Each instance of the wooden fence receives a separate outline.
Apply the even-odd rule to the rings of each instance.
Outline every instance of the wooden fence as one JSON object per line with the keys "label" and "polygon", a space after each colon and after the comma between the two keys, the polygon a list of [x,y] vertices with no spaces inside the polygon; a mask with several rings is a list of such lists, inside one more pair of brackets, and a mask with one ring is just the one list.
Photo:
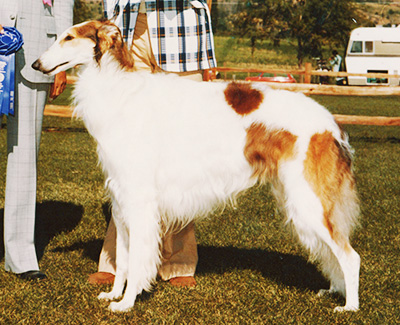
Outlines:
{"label": "wooden fence", "polygon": [[[379,73],[359,74],[353,74],[345,72],[316,71],[311,69],[311,64],[307,64],[304,70],[293,70],[271,69],[267,70],[253,69],[247,69],[220,67],[212,69],[211,71],[205,73],[205,79],[209,81],[214,81],[217,72],[223,75],[226,80],[226,73],[233,73],[237,72],[244,73],[248,75],[256,73],[270,73],[299,75],[304,77],[304,81],[309,83],[296,83],[292,84],[286,83],[263,83],[275,89],[284,89],[296,92],[301,92],[307,95],[330,95],[353,96],[400,96],[400,86],[344,86],[328,85],[310,84],[311,76],[347,77],[350,76],[365,76],[371,78],[400,78],[400,75],[391,75]],[[338,123],[343,124],[373,125],[390,126],[400,126],[400,117],[370,116],[340,115],[335,113],[335,117]],[[45,115],[58,116],[71,116],[72,112],[71,108],[67,106],[51,105],[46,105],[45,111]],[[69,76],[67,80],[67,84],[72,84],[76,81],[76,77]]]}

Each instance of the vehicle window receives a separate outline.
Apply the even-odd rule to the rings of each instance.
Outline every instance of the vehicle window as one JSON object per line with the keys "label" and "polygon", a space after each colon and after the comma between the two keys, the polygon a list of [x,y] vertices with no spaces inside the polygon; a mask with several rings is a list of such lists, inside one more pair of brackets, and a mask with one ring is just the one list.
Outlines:
{"label": "vehicle window", "polygon": [[373,42],[371,41],[366,41],[365,44],[365,52],[368,53],[372,53],[373,51]]}
{"label": "vehicle window", "polygon": [[350,52],[353,53],[362,53],[362,41],[353,41],[352,46]]}

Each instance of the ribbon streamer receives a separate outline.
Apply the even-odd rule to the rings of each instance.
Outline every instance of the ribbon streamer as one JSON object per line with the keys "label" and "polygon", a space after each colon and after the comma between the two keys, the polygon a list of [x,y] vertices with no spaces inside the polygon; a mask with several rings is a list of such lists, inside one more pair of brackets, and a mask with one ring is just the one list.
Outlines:
{"label": "ribbon streamer", "polygon": [[23,39],[21,33],[13,27],[4,27],[4,31],[0,36],[0,115],[14,115],[14,98],[15,76],[15,53],[20,49],[23,44]]}

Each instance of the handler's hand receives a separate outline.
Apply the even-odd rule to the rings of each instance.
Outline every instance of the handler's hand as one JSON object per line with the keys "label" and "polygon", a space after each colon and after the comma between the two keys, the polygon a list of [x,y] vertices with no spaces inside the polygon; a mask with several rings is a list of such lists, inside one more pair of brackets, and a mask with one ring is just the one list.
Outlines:
{"label": "handler's hand", "polygon": [[0,24],[0,34],[3,34],[4,32],[3,26]]}
{"label": "handler's hand", "polygon": [[65,70],[55,75],[54,83],[51,85],[50,92],[49,96],[51,100],[55,99],[57,97],[65,90],[67,81],[66,74]]}

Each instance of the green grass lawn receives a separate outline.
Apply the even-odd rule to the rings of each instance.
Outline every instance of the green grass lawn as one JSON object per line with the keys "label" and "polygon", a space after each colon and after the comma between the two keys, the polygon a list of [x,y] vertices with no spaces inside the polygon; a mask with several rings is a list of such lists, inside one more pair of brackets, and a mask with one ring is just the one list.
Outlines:
{"label": "green grass lawn", "polygon": [[[316,268],[307,261],[307,255],[293,240],[283,226],[268,187],[255,188],[242,197],[236,209],[228,208],[213,218],[198,223],[196,228],[200,260],[196,276],[198,285],[192,289],[179,289],[158,280],[152,293],[143,293],[138,299],[133,310],[125,314],[113,314],[107,311],[108,304],[97,300],[96,296],[103,290],[110,290],[110,286],[96,287],[87,283],[87,276],[95,271],[109,216],[108,203],[104,198],[103,179],[97,160],[94,143],[80,122],[65,118],[45,117],[39,165],[37,206],[37,246],[41,267],[50,279],[39,284],[26,283],[0,268],[0,324],[396,324],[400,323],[400,268],[400,127],[344,126],[356,151],[355,168],[362,207],[362,227],[355,232],[352,242],[362,259],[360,281],[360,312],[337,314],[332,309],[345,301],[338,297],[316,298],[317,289],[329,286]],[[398,98],[331,97],[319,96],[315,98],[336,113],[357,113],[362,116],[367,108],[373,115],[383,110],[385,115],[399,116]],[[6,132],[4,124],[0,134],[0,207],[4,207],[4,198],[6,155]]]}
{"label": "green grass lawn", "polygon": [[217,62],[219,66],[237,67],[246,68],[244,67],[261,68],[297,68],[297,55],[295,42],[289,39],[282,40],[279,47],[274,47],[270,40],[261,40],[257,41],[255,50],[253,54],[251,52],[251,45],[249,39],[236,37],[224,36],[215,36],[215,45]]}

